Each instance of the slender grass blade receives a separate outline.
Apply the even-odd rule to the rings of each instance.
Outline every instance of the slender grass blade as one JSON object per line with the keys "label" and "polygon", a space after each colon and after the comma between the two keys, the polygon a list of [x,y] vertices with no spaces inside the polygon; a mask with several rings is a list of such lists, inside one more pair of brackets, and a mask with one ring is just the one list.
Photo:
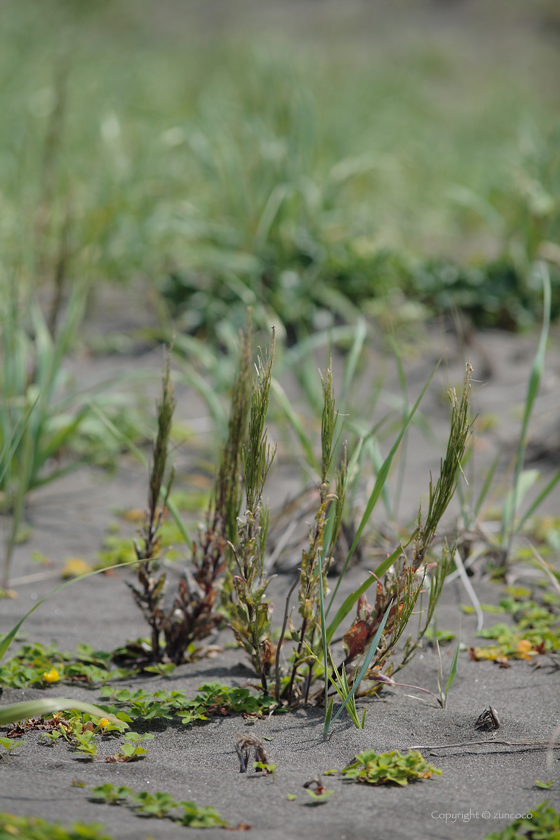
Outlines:
{"label": "slender grass blade", "polygon": [[95,705],[75,700],[63,698],[33,700],[9,705],[0,708],[0,727],[19,721],[35,717],[41,717],[47,714],[65,710],[74,709],[100,718],[104,718],[123,727],[123,722],[114,716]]}
{"label": "slender grass blade", "polygon": [[400,432],[390,452],[378,473],[377,478],[366,508],[352,544],[349,551],[337,584],[330,599],[326,614],[328,615],[351,558],[354,552],[365,527],[381,494],[388,477],[390,468],[395,454],[409,425],[413,418],[439,366],[439,361],[427,381],[406,420],[403,424]]}
{"label": "slender grass blade", "polygon": [[364,676],[367,671],[376,652],[383,631],[388,618],[391,607],[393,602],[391,602],[388,607],[385,613],[379,628],[375,635],[358,675],[354,680],[352,688],[344,701],[332,719],[330,724],[333,724],[350,701],[354,695]]}
{"label": "slender grass blade", "polygon": [[382,577],[398,558],[402,552],[402,546],[399,546],[383,563],[378,566],[373,574],[359,587],[347,597],[337,612],[333,620],[326,631],[327,641],[330,643],[337,629],[346,616],[348,615],[358,600],[367,590],[372,584],[377,582],[377,578]]}

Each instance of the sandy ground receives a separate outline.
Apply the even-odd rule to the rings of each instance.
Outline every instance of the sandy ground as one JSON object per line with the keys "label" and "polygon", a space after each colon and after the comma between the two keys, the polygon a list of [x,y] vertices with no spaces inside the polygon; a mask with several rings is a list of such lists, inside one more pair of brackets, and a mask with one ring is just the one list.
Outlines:
{"label": "sandy ground", "polygon": [[[560,673],[546,666],[535,670],[527,662],[514,662],[508,671],[486,662],[473,663],[463,652],[447,708],[442,711],[409,698],[407,689],[396,688],[369,702],[364,732],[342,717],[328,743],[322,742],[322,711],[312,708],[250,724],[235,715],[211,720],[208,724],[184,727],[179,722],[156,723],[146,759],[125,765],[81,761],[65,745],[41,746],[38,733],[27,735],[28,744],[0,762],[0,809],[68,823],[74,820],[103,822],[115,840],[198,836],[202,831],[183,828],[166,821],[140,819],[125,807],[111,807],[88,802],[88,787],[110,782],[138,790],[167,791],[177,798],[215,806],[231,824],[249,823],[253,838],[388,838],[440,838],[474,840],[497,830],[545,799],[560,808],[560,776],[556,752],[552,770],[546,768],[546,750],[497,745],[429,750],[431,746],[492,739],[475,731],[474,722],[488,704],[498,709],[502,725],[496,737],[513,741],[547,738],[560,721]],[[419,496],[425,498],[429,471],[436,473],[443,452],[448,413],[441,395],[447,383],[459,384],[466,351],[485,384],[475,397],[483,414],[494,414],[497,422],[479,441],[475,460],[479,477],[499,445],[513,454],[535,339],[491,333],[478,336],[465,352],[449,334],[431,344],[406,366],[411,395],[418,392],[441,351],[441,340],[447,342],[446,362],[439,370],[423,408],[433,434],[427,439],[414,430],[409,448],[407,475],[401,509],[404,521],[416,512]],[[142,507],[145,496],[145,474],[127,455],[114,479],[84,468],[36,494],[28,514],[33,531],[30,541],[16,550],[14,578],[39,572],[30,558],[34,549],[50,556],[58,569],[72,555],[94,560],[116,508]],[[101,575],[64,590],[36,611],[23,626],[30,640],[57,641],[62,650],[71,650],[81,641],[107,651],[146,632],[120,572],[111,577]],[[402,750],[425,744],[424,754],[443,774],[401,789],[344,784],[337,776],[325,781],[335,792],[323,806],[309,806],[303,784],[318,772],[343,767],[363,749]],[[544,479],[553,473],[558,452],[557,413],[560,363],[553,339],[541,395],[536,408],[532,449]],[[241,650],[228,650],[217,658],[179,667],[171,678],[145,678],[130,684],[195,692],[203,681],[214,680],[241,686],[253,679]],[[275,780],[240,773],[234,745],[238,736],[248,732],[273,738],[267,744],[270,760],[278,766]],[[111,371],[159,368],[160,351],[136,357],[82,358],[71,363],[85,382]],[[459,582],[445,587],[437,627],[459,631],[465,644],[474,643],[475,618],[460,613],[458,605],[470,602]],[[54,577],[17,586],[18,599],[0,601],[0,632],[6,632],[24,612],[58,583]],[[404,681],[437,690],[438,657],[426,647],[401,674]],[[47,690],[4,690],[1,704],[37,697],[61,695],[100,702],[99,691],[61,685]],[[297,470],[282,459],[271,476],[273,506],[297,488]],[[501,589],[477,572],[472,581],[482,602],[498,603]],[[199,418],[204,408],[186,391],[179,391],[179,415]],[[272,594],[279,614],[292,577],[281,573],[273,583]],[[372,564],[367,559],[347,577],[343,593],[363,580]],[[195,445],[179,454],[185,475],[197,458]],[[115,752],[113,740],[100,740],[100,758]],[[555,781],[551,791],[534,788],[535,779]],[[547,512],[557,512],[559,491],[547,501]],[[224,833],[215,828],[203,831],[208,840]],[[387,388],[397,390],[389,362]],[[448,670],[453,650],[445,648],[444,669]],[[372,355],[372,367],[384,364],[380,353]],[[87,788],[71,787],[72,780],[86,781]]]}

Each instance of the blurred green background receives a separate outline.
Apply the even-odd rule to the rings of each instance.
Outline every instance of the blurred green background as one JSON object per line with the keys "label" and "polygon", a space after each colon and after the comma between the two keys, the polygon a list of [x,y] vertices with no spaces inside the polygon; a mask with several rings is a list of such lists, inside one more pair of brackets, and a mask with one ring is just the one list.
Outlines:
{"label": "blurred green background", "polygon": [[560,308],[560,6],[551,0],[414,0],[330,3],[317,0],[228,0],[200,2],[193,0],[3,0],[0,6],[0,257],[3,275],[31,288],[52,288],[55,297],[86,272],[98,283],[125,283],[134,296],[139,277],[153,289],[159,319],[175,318],[183,331],[210,339],[243,324],[250,303],[261,326],[273,322],[293,341],[309,331],[355,320],[359,313],[412,321],[458,306],[478,325],[520,328],[540,317],[541,291],[530,268],[536,259],[547,259],[552,272],[554,316]]}

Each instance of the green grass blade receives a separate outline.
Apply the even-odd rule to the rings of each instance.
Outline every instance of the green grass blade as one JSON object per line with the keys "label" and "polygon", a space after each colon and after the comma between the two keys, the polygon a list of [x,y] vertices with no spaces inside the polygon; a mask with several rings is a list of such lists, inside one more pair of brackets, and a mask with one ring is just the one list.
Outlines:
{"label": "green grass blade", "polygon": [[[407,415],[409,410],[409,401],[406,377],[398,342],[393,333],[391,342],[393,351],[397,365],[398,376],[403,400],[403,409],[404,419]],[[403,440],[403,447],[399,464],[393,508],[393,518],[397,519],[406,469],[406,461],[408,442],[408,431]]]}
{"label": "green grass blade", "polygon": [[[178,363],[180,370],[182,380],[193,388],[202,398],[205,402],[212,417],[216,425],[220,438],[225,439],[227,435],[228,425],[228,421],[223,406],[213,388],[195,369],[190,363],[183,361]],[[178,378],[175,374],[174,379]]]}
{"label": "green grass blade", "polygon": [[513,535],[513,525],[518,505],[519,486],[523,469],[529,422],[532,414],[533,406],[539,390],[544,368],[545,354],[550,322],[551,300],[551,287],[548,269],[544,263],[538,262],[537,266],[541,276],[543,288],[543,322],[539,342],[532,366],[528,387],[522,424],[517,453],[511,503],[504,506],[502,522],[502,542],[507,550]]}
{"label": "green grass blade", "polygon": [[524,515],[520,520],[515,529],[514,535],[520,532],[526,522],[539,507],[543,501],[547,498],[550,493],[554,488],[560,479],[560,471],[559,469],[537,497]]}
{"label": "green grass blade", "polygon": [[332,605],[351,558],[356,548],[365,526],[369,519],[385,485],[394,456],[408,427],[414,416],[439,366],[440,362],[438,363],[432,372],[402,427],[400,432],[390,452],[378,473],[377,478],[366,508],[352,544],[336,586],[331,597],[327,611],[327,616]]}
{"label": "green grass blade", "polygon": [[311,468],[319,474],[321,469],[315,456],[310,442],[298,418],[286,393],[278,381],[273,377],[271,380],[271,386],[280,407],[301,444],[303,450],[307,461]]}
{"label": "green grass blade", "polygon": [[[175,333],[173,339],[173,343],[176,359],[178,353],[182,354],[185,358],[194,357],[210,372],[214,371],[218,364],[218,359],[212,347],[188,334],[180,333]],[[170,345],[172,336],[171,333],[167,338],[166,343]]]}
{"label": "green grass blade", "polygon": [[458,663],[458,658],[460,647],[460,640],[459,640],[452,663],[446,686],[445,693],[446,698],[448,693],[448,692],[454,681],[456,676]]}
{"label": "green grass blade", "polygon": [[[334,698],[331,698],[328,702],[326,707],[325,714],[325,721],[324,723],[323,736],[325,740],[327,738],[330,727],[332,721],[332,717],[334,705]],[[328,678],[325,683],[328,687]]]}
{"label": "green grass blade", "polygon": [[347,705],[352,699],[365,674],[367,671],[375,654],[383,631],[388,618],[391,607],[393,602],[391,602],[388,607],[385,613],[379,628],[375,635],[358,675],[354,680],[353,685],[345,700],[332,719],[331,724],[333,724]]}
{"label": "green grass blade", "polygon": [[20,442],[31,417],[31,415],[39,400],[41,395],[39,394],[31,406],[24,420],[20,419],[13,430],[4,447],[0,456],[0,485],[2,481]]}
{"label": "green grass blade", "polygon": [[61,477],[74,471],[83,465],[84,461],[83,459],[79,459],[59,469],[55,470],[40,478],[33,477],[33,479],[28,488],[28,491],[34,490],[52,482]]}
{"label": "green grass blade", "polygon": [[291,348],[287,350],[284,356],[284,363],[286,368],[296,367],[313,355],[314,351],[330,344],[335,344],[340,341],[345,341],[352,340],[355,336],[355,326],[335,326],[335,327],[315,333],[300,340]]}
{"label": "green grass blade", "polygon": [[519,475],[515,485],[507,495],[504,504],[502,514],[502,521],[504,529],[504,533],[509,533],[513,534],[515,529],[514,525],[515,515],[517,510],[521,505],[526,494],[539,478],[539,471],[535,469],[523,470]]}
{"label": "green grass blade", "polygon": [[123,433],[109,418],[102,410],[91,398],[87,398],[87,402],[90,407],[103,423],[110,432],[129,450],[146,469],[149,469],[149,463],[147,458],[128,436]]}
{"label": "green grass blade", "polygon": [[[92,409],[97,415],[108,429],[139,461],[146,469],[149,469],[149,462],[142,452],[127,435],[117,428],[102,410],[89,398],[88,403]],[[192,542],[185,527],[178,510],[172,499],[167,497],[167,506],[187,546],[192,550]],[[166,485],[162,485],[161,490],[161,496],[165,499],[167,492]]]}
{"label": "green grass blade", "polygon": [[267,200],[256,229],[253,245],[256,250],[260,251],[265,245],[274,222],[284,201],[293,191],[293,185],[289,183],[278,183],[272,190]]}
{"label": "green grass blade", "polygon": [[345,405],[347,396],[353,380],[358,362],[360,357],[367,334],[367,325],[364,319],[360,318],[356,325],[355,337],[345,366],[342,385],[340,401],[341,406]]}
{"label": "green grass blade", "polygon": [[[167,497],[167,507],[173,518],[175,523],[179,529],[184,540],[190,550],[192,550],[192,541],[186,529],[179,512],[174,502],[171,497]],[[168,489],[162,484],[161,492],[161,496],[165,498]]]}
{"label": "green grass blade", "polygon": [[[377,439],[371,436],[366,443],[366,448],[372,464],[375,475],[378,475],[383,466],[383,458]],[[382,489],[381,494],[382,501],[389,521],[394,521],[387,484],[385,483]]]}
{"label": "green grass blade", "polygon": [[44,464],[50,457],[54,456],[75,433],[78,429],[84,418],[87,414],[89,410],[89,406],[84,406],[78,412],[72,421],[53,435],[44,448],[41,448],[40,455],[40,459]]}
{"label": "green grass blade", "polygon": [[475,516],[478,516],[490,488],[497,468],[502,454],[501,449],[497,454],[488,471],[482,488],[474,510]]}
{"label": "green grass blade", "polygon": [[45,699],[26,701],[5,706],[0,708],[0,727],[19,721],[35,717],[42,717],[47,714],[65,710],[78,710],[100,718],[104,718],[123,727],[123,722],[114,716],[95,705],[79,701],[62,698]]}

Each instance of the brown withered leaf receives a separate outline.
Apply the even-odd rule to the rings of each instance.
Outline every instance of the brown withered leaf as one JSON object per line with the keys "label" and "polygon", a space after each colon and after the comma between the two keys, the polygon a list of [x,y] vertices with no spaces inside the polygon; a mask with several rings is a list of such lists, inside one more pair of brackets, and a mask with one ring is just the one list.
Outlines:
{"label": "brown withered leaf", "polygon": [[216,705],[209,706],[206,711],[208,715],[224,716],[224,717],[229,715],[229,710],[225,707],[221,707],[215,704]]}
{"label": "brown withered leaf", "polygon": [[20,737],[30,731],[52,731],[59,728],[61,724],[68,733],[72,730],[67,720],[63,717],[61,713],[57,713],[47,720],[43,718],[34,718],[19,722],[7,732],[7,737],[15,739]]}
{"label": "brown withered leaf", "polygon": [[347,658],[350,660],[362,654],[365,650],[369,634],[369,628],[366,622],[362,620],[357,620],[351,627],[343,637],[343,643],[344,647],[347,652]]}

